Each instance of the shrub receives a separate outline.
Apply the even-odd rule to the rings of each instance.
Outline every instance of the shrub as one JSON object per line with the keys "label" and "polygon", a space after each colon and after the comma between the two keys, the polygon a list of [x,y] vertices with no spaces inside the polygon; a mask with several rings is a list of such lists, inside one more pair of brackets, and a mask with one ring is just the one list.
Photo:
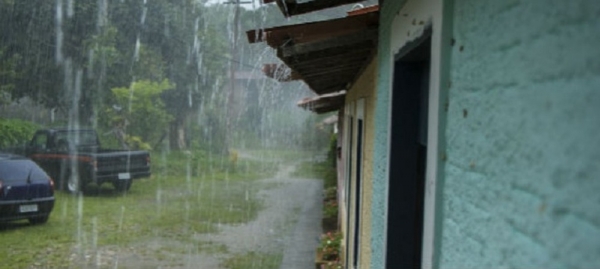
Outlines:
{"label": "shrub", "polygon": [[340,261],[340,255],[342,235],[340,231],[335,232],[329,232],[321,236],[320,246],[318,248],[322,255],[322,259],[325,261]]}
{"label": "shrub", "polygon": [[335,186],[331,186],[333,187],[329,187],[324,190],[324,201],[327,201],[336,200],[337,196],[337,187]]}
{"label": "shrub", "polygon": [[338,206],[337,201],[333,200],[332,200],[325,202],[324,205],[323,217],[326,218],[337,218],[338,214]]}
{"label": "shrub", "polygon": [[166,111],[165,105],[161,98],[161,94],[166,91],[175,87],[166,79],[159,83],[144,80],[133,82],[129,88],[113,88],[112,92],[115,98],[116,104],[106,107],[105,112],[101,116],[101,121],[107,129],[120,128],[124,129],[127,135],[134,140],[126,142],[133,142],[135,146],[145,147],[143,143],[156,143],[167,128],[173,117],[173,116]]}
{"label": "shrub", "polygon": [[0,118],[0,148],[3,148],[25,144],[28,140],[29,141],[39,126],[31,122],[15,119],[6,119]]}

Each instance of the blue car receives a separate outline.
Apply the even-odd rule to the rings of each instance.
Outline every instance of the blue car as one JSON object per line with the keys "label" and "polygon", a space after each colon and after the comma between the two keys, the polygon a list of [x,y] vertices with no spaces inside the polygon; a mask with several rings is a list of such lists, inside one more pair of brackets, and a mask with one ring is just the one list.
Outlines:
{"label": "blue car", "polygon": [[34,162],[22,156],[17,155],[0,153],[0,222],[28,219],[31,224],[41,224],[47,222],[54,205],[54,184],[51,178]]}

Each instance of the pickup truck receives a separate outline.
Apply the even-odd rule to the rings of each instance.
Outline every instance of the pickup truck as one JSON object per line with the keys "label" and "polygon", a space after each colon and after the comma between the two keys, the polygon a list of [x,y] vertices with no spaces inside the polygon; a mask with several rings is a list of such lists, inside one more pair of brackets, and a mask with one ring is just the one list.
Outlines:
{"label": "pickup truck", "polygon": [[150,176],[150,156],[148,151],[139,151],[108,149],[102,149],[96,132],[92,129],[50,129],[38,130],[25,148],[25,155],[42,167],[54,180],[59,189],[75,193],[82,191],[89,183],[94,183],[99,186],[104,183],[109,182],[119,191],[125,192],[129,190],[133,179]]}

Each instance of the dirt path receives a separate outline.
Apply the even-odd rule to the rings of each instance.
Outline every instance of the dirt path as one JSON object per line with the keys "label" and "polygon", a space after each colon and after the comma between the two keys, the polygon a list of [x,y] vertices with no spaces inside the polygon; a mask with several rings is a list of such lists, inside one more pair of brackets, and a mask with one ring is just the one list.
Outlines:
{"label": "dirt path", "polygon": [[266,208],[259,213],[256,220],[242,225],[225,227],[221,233],[207,236],[209,241],[227,245],[231,252],[240,254],[252,251],[257,252],[276,253],[283,249],[284,256],[281,268],[292,269],[296,268],[300,269],[311,268],[314,263],[314,252],[320,232],[322,181],[310,179],[290,178],[289,174],[294,171],[294,166],[286,166],[273,178],[262,180],[263,183],[271,184],[275,183],[276,187],[270,189],[262,190],[259,194],[264,200]]}
{"label": "dirt path", "polygon": [[[263,202],[264,207],[258,214],[256,219],[247,223],[236,225],[222,225],[218,233],[193,235],[192,238],[197,242],[196,246],[180,243],[162,238],[148,241],[143,244],[144,253],[137,253],[134,247],[118,251],[118,268],[196,268],[217,269],[224,268],[222,262],[229,258],[242,255],[250,252],[268,254],[283,254],[283,260],[281,268],[290,269],[299,269],[312,268],[314,264],[315,249],[318,244],[318,237],[321,231],[320,222],[321,217],[322,181],[313,179],[291,178],[290,174],[296,169],[293,165],[281,166],[280,171],[272,178],[260,180],[255,183],[265,185],[257,194]],[[159,253],[165,249],[183,249],[179,255],[169,255],[168,259],[159,259],[147,253]],[[259,264],[252,268],[263,269]],[[205,246],[199,249],[198,245]]]}

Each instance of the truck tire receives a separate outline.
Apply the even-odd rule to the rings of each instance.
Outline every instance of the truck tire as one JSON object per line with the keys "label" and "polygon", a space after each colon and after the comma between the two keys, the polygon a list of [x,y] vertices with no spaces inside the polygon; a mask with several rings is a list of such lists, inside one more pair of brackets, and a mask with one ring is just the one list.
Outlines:
{"label": "truck tire", "polygon": [[116,190],[120,192],[125,192],[129,191],[130,188],[133,180],[129,179],[127,180],[119,180],[113,181],[113,185]]}

